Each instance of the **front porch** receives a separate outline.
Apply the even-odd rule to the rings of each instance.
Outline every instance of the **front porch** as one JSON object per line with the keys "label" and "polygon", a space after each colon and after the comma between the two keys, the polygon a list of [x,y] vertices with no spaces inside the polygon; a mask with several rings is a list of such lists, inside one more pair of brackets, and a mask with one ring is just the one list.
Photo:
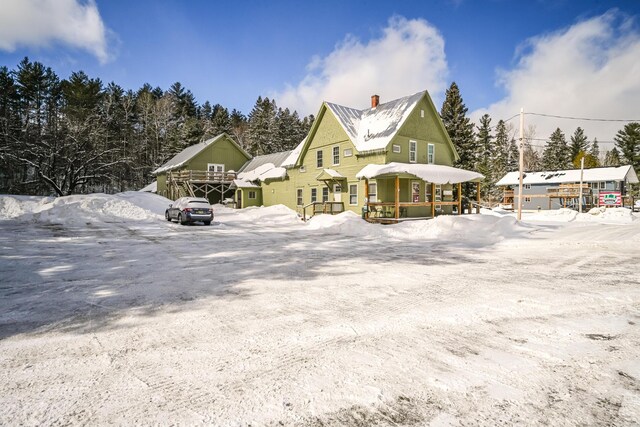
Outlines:
{"label": "front porch", "polygon": [[357,177],[364,180],[365,201],[366,205],[363,209],[363,218],[369,222],[382,223],[397,223],[402,221],[433,218],[440,214],[463,214],[465,210],[471,211],[471,202],[467,201],[466,206],[464,200],[464,188],[470,183],[475,183],[476,189],[476,212],[480,213],[480,182],[483,176],[478,173],[440,165],[390,163],[386,165],[368,165],[359,172]]}

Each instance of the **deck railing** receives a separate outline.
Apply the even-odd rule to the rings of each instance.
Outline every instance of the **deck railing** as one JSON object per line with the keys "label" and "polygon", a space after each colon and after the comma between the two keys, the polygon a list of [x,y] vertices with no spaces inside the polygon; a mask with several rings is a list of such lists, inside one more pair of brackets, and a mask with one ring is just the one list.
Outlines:
{"label": "deck railing", "polygon": [[179,171],[171,171],[167,176],[167,181],[180,181],[203,182],[231,182],[237,178],[237,173],[233,172],[216,172],[210,171],[188,170],[181,170]]}

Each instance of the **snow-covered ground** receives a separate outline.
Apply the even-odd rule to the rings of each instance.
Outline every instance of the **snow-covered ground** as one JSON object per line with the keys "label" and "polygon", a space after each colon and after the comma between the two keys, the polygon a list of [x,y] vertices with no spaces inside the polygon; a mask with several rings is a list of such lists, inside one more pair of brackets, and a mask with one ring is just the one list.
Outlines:
{"label": "snow-covered ground", "polygon": [[181,226],[162,219],[168,200],[148,193],[47,198],[0,196],[0,425],[82,424],[347,425],[636,425],[640,419],[640,293],[638,265],[640,258],[640,220],[624,209],[580,214],[565,210],[527,214],[520,224],[511,215],[496,212],[383,226],[367,224],[353,214],[319,216],[304,224],[287,207],[251,208],[240,211],[217,207],[213,226]]}

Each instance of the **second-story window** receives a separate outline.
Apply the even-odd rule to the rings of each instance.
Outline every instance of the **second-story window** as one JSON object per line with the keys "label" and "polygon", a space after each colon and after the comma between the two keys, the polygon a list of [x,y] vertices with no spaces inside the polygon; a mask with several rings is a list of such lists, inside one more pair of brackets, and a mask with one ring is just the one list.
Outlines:
{"label": "second-story window", "polygon": [[409,143],[409,162],[411,163],[415,163],[416,161],[416,148],[417,144],[416,141],[410,140]]}
{"label": "second-story window", "polygon": [[435,145],[433,144],[428,144],[427,161],[427,163],[432,164],[436,163],[435,162]]}
{"label": "second-story window", "polygon": [[323,151],[321,150],[317,150],[316,154],[317,166],[318,168],[322,168],[323,166]]}
{"label": "second-story window", "polygon": [[334,146],[332,150],[333,158],[333,165],[339,165],[340,163],[340,149],[337,145],[335,148]]}

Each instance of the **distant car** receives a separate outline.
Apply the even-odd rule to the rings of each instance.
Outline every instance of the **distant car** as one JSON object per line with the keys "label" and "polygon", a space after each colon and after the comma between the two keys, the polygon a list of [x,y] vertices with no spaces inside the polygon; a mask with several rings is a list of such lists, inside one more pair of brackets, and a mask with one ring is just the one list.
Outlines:
{"label": "distant car", "polygon": [[170,204],[168,209],[165,212],[165,217],[167,221],[177,220],[180,224],[184,225],[196,222],[203,222],[206,226],[210,225],[214,217],[213,211],[208,200],[204,198],[183,197]]}

